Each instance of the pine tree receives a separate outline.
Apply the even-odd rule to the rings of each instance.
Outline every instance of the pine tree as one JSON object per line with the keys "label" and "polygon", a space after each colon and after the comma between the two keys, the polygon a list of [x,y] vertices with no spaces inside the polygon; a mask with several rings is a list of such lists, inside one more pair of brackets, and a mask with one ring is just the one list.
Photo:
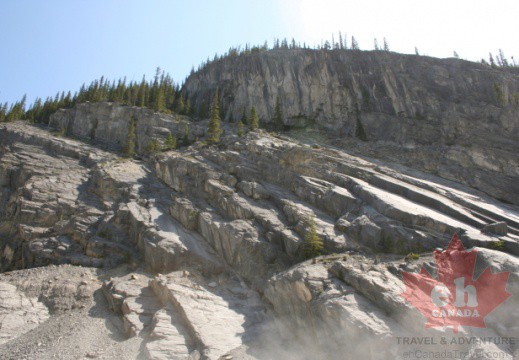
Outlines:
{"label": "pine tree", "polygon": [[499,49],[499,52],[497,57],[499,65],[503,67],[508,67],[509,65],[508,61],[502,49]]}
{"label": "pine tree", "polygon": [[323,48],[325,50],[330,50],[331,47],[329,42],[327,39],[324,43]]}
{"label": "pine tree", "polygon": [[13,109],[14,105],[12,104],[11,104],[6,112],[5,119],[5,121],[9,122],[14,120],[13,115]]}
{"label": "pine tree", "polygon": [[312,216],[309,221],[308,226],[307,232],[305,236],[305,242],[304,247],[305,257],[308,259],[321,255],[321,253],[323,246],[323,242],[318,235],[314,217]]}
{"label": "pine tree", "polygon": [[23,120],[24,118],[25,120],[26,102],[27,97],[25,93],[18,105],[18,118]]}
{"label": "pine tree", "polygon": [[153,155],[159,152],[160,150],[160,142],[156,139],[152,139],[148,144],[146,148],[146,150],[149,155]]}
{"label": "pine tree", "polygon": [[390,50],[386,39],[384,36],[383,41],[383,45],[384,51],[389,52]]}
{"label": "pine tree", "polygon": [[153,101],[153,109],[158,112],[166,112],[166,105],[164,89],[162,86],[161,86],[156,89]]}
{"label": "pine tree", "polygon": [[252,106],[251,109],[250,113],[249,128],[252,132],[253,131],[259,128],[259,118],[256,110],[254,106]]}
{"label": "pine tree", "polygon": [[131,158],[135,156],[135,149],[136,127],[136,122],[135,118],[132,117],[129,124],[128,129],[126,141],[126,143],[123,149],[123,151],[126,156]]}
{"label": "pine tree", "polygon": [[2,122],[6,121],[7,113],[8,104],[7,102],[0,106],[0,122]]}
{"label": "pine tree", "polygon": [[124,103],[130,106],[136,106],[138,97],[138,88],[139,87],[134,84],[130,86],[130,88],[125,90],[124,99]]}
{"label": "pine tree", "polygon": [[351,49],[354,50],[359,50],[359,46],[357,41],[353,35],[351,38]]}
{"label": "pine tree", "polygon": [[274,113],[273,124],[274,129],[277,131],[282,131],[284,128],[283,116],[280,97],[278,95],[276,102]]}
{"label": "pine tree", "polygon": [[172,150],[176,149],[177,145],[177,141],[175,137],[174,138],[171,132],[170,132],[167,137],[164,144],[166,150]]}
{"label": "pine tree", "polygon": [[[36,98],[34,102],[31,106],[29,110],[26,111],[26,115],[25,116],[27,121],[34,123],[40,115],[41,114],[42,106],[42,102],[40,98]],[[1,118],[1,108],[0,111],[0,122],[2,121]]]}
{"label": "pine tree", "polygon": [[152,94],[150,86],[149,85],[144,88],[144,107],[150,107],[152,96],[151,96]]}
{"label": "pine tree", "polygon": [[124,87],[120,78],[116,87],[115,82],[115,80],[113,81],[112,86],[109,92],[109,101],[115,102],[118,103],[123,103]]}
{"label": "pine tree", "polygon": [[491,66],[494,67],[496,66],[495,63],[492,53],[489,53],[489,61]]}
{"label": "pine tree", "polygon": [[[64,106],[67,108],[71,108],[73,104],[72,95],[71,96],[71,91],[68,91],[66,96],[64,100],[65,102]],[[41,106],[41,99],[38,98],[39,102],[40,108]]]}
{"label": "pine tree", "polygon": [[139,86],[138,94],[137,99],[137,106],[141,107],[145,107],[146,105],[146,92],[147,84],[145,78],[145,76],[143,76],[142,80]]}
{"label": "pine tree", "polygon": [[242,116],[240,120],[244,125],[248,124],[248,120],[245,108],[244,106],[243,109]]}
{"label": "pine tree", "polygon": [[218,95],[218,88],[217,88],[214,95],[211,110],[210,121],[209,121],[207,133],[208,133],[208,141],[211,143],[218,143],[220,139],[221,132],[220,123],[220,115]]}
{"label": "pine tree", "polygon": [[242,121],[239,121],[237,125],[237,134],[240,138],[241,137],[244,135],[244,125]]}
{"label": "pine tree", "polygon": [[183,95],[180,95],[180,96],[177,101],[176,110],[176,112],[180,114],[184,114],[185,110],[185,104],[184,100]]}
{"label": "pine tree", "polygon": [[[7,121],[23,120],[24,119],[26,114],[25,110],[26,102],[26,95],[24,95],[21,101],[18,101],[10,106],[9,110],[5,116]],[[57,100],[56,103],[58,102]]]}
{"label": "pine tree", "polygon": [[153,82],[150,87],[151,87],[149,95],[149,103],[153,109],[154,107],[155,109],[154,103],[155,105],[155,100],[158,94],[159,86],[159,81],[162,71],[159,66],[158,68],[157,66]]}

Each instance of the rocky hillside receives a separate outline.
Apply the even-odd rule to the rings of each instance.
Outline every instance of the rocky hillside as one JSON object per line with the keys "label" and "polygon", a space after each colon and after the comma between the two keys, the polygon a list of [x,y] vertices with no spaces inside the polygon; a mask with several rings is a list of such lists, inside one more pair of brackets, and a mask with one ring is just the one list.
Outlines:
{"label": "rocky hillside", "polygon": [[194,108],[207,107],[216,88],[220,90],[222,106],[226,119],[240,118],[243,111],[255,105],[262,120],[267,123],[273,120],[276,100],[280,100],[285,124],[292,128],[316,127],[326,131],[336,146],[354,150],[357,146],[350,138],[359,137],[377,145],[369,149],[378,158],[400,162],[476,188],[504,201],[519,205],[519,141],[519,74],[517,69],[503,69],[457,59],[441,59],[376,51],[369,52],[345,50],[323,51],[298,49],[268,51],[225,58],[210,64],[190,76],[185,83],[184,90]]}
{"label": "rocky hillside", "polygon": [[[425,335],[439,339],[451,330],[425,330],[422,315],[399,295],[405,290],[402,271],[418,272],[422,264],[434,274],[437,270],[431,250],[446,247],[455,232],[466,247],[478,250],[476,273],[489,266],[493,272],[510,271],[507,290],[514,296],[487,317],[487,329],[459,328],[462,336],[510,336],[518,333],[519,208],[495,199],[473,188],[404,166],[357,155],[343,149],[324,145],[309,145],[289,137],[256,131],[239,138],[229,124],[219,146],[209,146],[202,142],[204,122],[192,123],[189,118],[155,114],[149,110],[104,103],[82,105],[55,113],[48,129],[19,122],[0,125],[0,269],[0,314],[17,316],[1,316],[0,357],[49,359],[64,352],[73,358],[232,359],[398,358],[411,347],[397,343],[397,337]],[[490,343],[463,344],[459,349],[477,354],[498,352],[510,360],[518,350],[513,346]],[[322,256],[306,261],[303,250],[312,217],[324,246]],[[146,146],[155,139],[162,145],[169,133],[182,137],[187,124],[189,141],[178,149],[149,154]],[[132,120],[136,125],[137,160],[120,157]],[[85,271],[69,271],[70,265],[81,265]],[[19,269],[43,267],[41,271]],[[9,302],[14,295],[21,301]]]}

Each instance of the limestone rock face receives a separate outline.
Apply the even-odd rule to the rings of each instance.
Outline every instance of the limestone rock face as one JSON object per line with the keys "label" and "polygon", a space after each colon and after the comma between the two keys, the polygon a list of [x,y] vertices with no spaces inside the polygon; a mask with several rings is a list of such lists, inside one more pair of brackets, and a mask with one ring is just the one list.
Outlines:
{"label": "limestone rock face", "polygon": [[130,122],[135,121],[135,152],[146,155],[148,144],[154,139],[164,142],[170,133],[181,143],[185,136],[187,127],[187,140],[191,142],[197,138],[203,136],[204,132],[202,128],[188,121],[186,117],[178,115],[168,115],[156,113],[149,109],[125,106],[111,103],[97,103],[79,104],[72,109],[61,109],[50,117],[49,127],[64,134],[99,142],[118,150],[123,149],[127,142]]}
{"label": "limestone rock face", "polygon": [[[272,303],[277,316],[277,320],[286,325],[287,329],[314,346],[298,350],[304,353],[315,350],[317,354],[349,353],[352,358],[367,356],[371,359],[397,358],[407,351],[421,349],[415,345],[402,346],[395,338],[429,337],[438,344],[447,334],[424,329],[422,316],[399,295],[406,289],[401,276],[401,271],[416,272],[422,266],[429,266],[432,257],[424,257],[416,263],[405,262],[388,258],[378,258],[360,257],[356,254],[322,257],[313,264],[303,263],[271,278],[265,292],[265,297]],[[513,296],[487,318],[486,329],[463,327],[458,335],[466,337],[501,336],[507,337],[517,332],[517,321],[514,310],[518,300]],[[517,277],[517,258],[504,254],[492,254],[492,250],[478,249],[480,253],[477,258],[476,277],[489,266],[493,273],[509,270],[512,277]],[[461,344],[460,351],[491,352],[500,352],[504,358],[513,358],[505,350],[491,343],[485,344]],[[516,280],[511,279],[506,290],[512,294],[517,294]],[[448,344],[442,344],[441,350],[453,350]]]}
{"label": "limestone rock face", "polygon": [[[422,317],[403,297],[402,272],[418,272],[423,265],[433,276],[437,270],[430,252],[447,246],[453,234],[457,232],[467,249],[478,248],[476,275],[489,266],[493,272],[510,272],[508,291],[514,296],[491,315],[483,332],[463,328],[462,336],[506,336],[517,333],[517,257],[519,253],[519,207],[501,202],[478,190],[409,167],[381,161],[326,144],[312,146],[288,136],[274,135],[260,130],[238,137],[228,130],[217,146],[200,142],[137,159],[123,158],[118,150],[125,139],[116,137],[132,116],[138,118],[137,142],[147,143],[165,128],[175,130],[175,119],[137,109],[110,104],[85,104],[53,116],[52,125],[68,123],[66,136],[58,136],[54,130],[17,122],[0,125],[0,268],[5,274],[0,276],[0,309],[12,305],[11,296],[18,296],[25,311],[0,348],[0,358],[28,334],[45,334],[42,320],[54,321],[56,312],[70,312],[72,318],[107,317],[106,332],[129,338],[112,348],[123,350],[124,358],[176,359],[200,359],[337,358],[337,354],[351,354],[353,358],[384,359],[398,358],[405,349],[394,340],[399,337],[427,335]],[[323,245],[322,255],[309,261],[305,257],[305,238],[312,218]],[[491,344],[466,344],[462,350],[470,352],[501,352],[510,359],[516,349],[496,348]],[[101,132],[85,140],[85,130],[96,120],[99,129],[121,126],[108,138]],[[11,270],[40,267],[51,270],[52,276],[37,269],[23,271],[27,275],[10,278]],[[24,316],[35,312],[38,320],[27,328]],[[41,349],[39,358],[47,359],[60,352]],[[87,302],[96,298],[96,308],[81,311]],[[432,335],[440,339],[449,330],[437,329]],[[91,350],[100,338],[88,338]],[[100,311],[102,303],[110,314]]]}
{"label": "limestone rock face", "polygon": [[507,226],[506,222],[495,222],[497,223],[488,224],[482,231],[486,233],[501,235],[506,235],[507,233]]}
{"label": "limestone rock face", "polygon": [[255,106],[262,121],[269,123],[273,117],[276,101],[280,99],[286,125],[295,128],[315,125],[336,139],[334,145],[354,149],[358,146],[347,139],[356,136],[378,144],[373,149],[376,157],[393,160],[434,173],[446,178],[462,182],[511,203],[519,204],[519,163],[516,155],[519,151],[519,103],[519,74],[517,69],[494,69],[488,66],[457,59],[440,59],[375,51],[345,51],[287,50],[275,50],[224,58],[208,65],[188,78],[183,89],[195,108],[206,106],[217,86],[226,118],[240,118],[243,110]]}

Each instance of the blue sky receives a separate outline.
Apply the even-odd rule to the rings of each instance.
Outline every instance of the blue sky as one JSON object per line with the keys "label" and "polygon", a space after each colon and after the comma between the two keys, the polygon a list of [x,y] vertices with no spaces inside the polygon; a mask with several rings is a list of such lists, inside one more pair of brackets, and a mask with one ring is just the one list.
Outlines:
{"label": "blue sky", "polygon": [[218,1],[200,0],[183,1],[171,0],[0,0],[0,102],[17,100],[26,93],[30,102],[37,96],[44,98],[62,90],[77,90],[81,85],[103,75],[111,79],[126,76],[128,80],[140,80],[144,73],[151,78],[157,65],[169,72],[177,82],[182,82],[192,67],[196,67],[207,58],[226,51],[229,47],[247,43],[262,44],[266,39],[271,46],[273,37],[295,37],[297,41],[315,44],[340,31],[356,36],[362,49],[373,49],[373,39],[386,37],[392,50],[413,54],[416,45],[422,54],[443,57],[451,56],[455,49],[463,59],[476,60],[502,48],[508,56],[514,55],[519,61],[519,43],[517,39],[517,16],[519,12],[519,0],[497,0],[491,4],[474,0],[438,0],[434,1],[400,0],[386,1],[364,0],[222,0]]}

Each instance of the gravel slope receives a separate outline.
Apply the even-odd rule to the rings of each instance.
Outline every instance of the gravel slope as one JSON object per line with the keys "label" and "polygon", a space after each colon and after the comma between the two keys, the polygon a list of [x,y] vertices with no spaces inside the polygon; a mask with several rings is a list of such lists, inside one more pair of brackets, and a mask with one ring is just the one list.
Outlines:
{"label": "gravel slope", "polygon": [[[134,359],[143,358],[139,356],[142,339],[138,337],[127,339],[119,329],[121,319],[109,310],[107,302],[101,291],[101,279],[107,275],[96,269],[76,267],[65,265],[16,271],[0,275],[0,281],[15,285],[29,295],[39,290],[42,294],[39,300],[51,306],[51,315],[48,320],[19,337],[0,346],[0,359],[86,359],[90,358],[99,359]],[[75,290],[80,288],[82,292],[79,296]],[[59,294],[57,299],[53,294]],[[72,284],[80,285],[75,288]]]}

